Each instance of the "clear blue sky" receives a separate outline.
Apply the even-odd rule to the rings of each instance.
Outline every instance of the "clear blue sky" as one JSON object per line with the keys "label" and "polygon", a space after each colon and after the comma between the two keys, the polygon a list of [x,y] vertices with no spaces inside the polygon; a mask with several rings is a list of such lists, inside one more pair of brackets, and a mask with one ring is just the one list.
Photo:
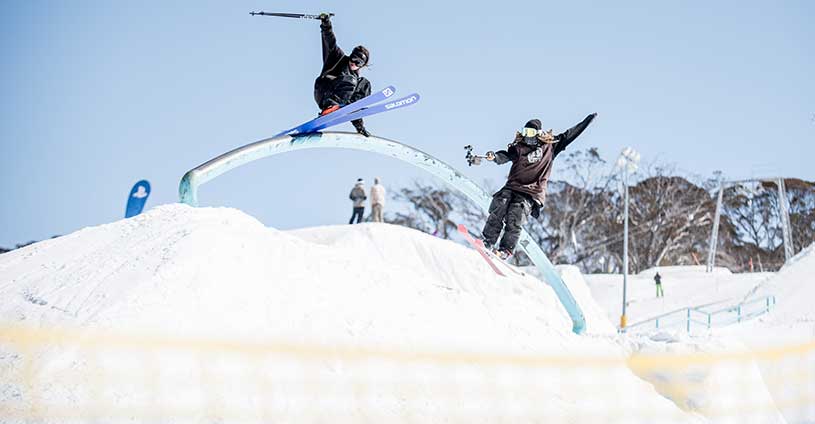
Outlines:
{"label": "clear blue sky", "polygon": [[[502,180],[507,169],[490,164],[467,168],[462,145],[472,144],[482,151],[503,147],[525,120],[538,116],[546,127],[561,131],[595,110],[600,116],[574,147],[597,147],[611,160],[628,144],[641,151],[644,160],[674,162],[680,170],[706,176],[719,169],[731,178],[776,174],[815,180],[815,81],[815,3],[809,1],[629,2],[443,2],[189,1],[146,1],[6,2],[0,15],[0,247],[66,232],[123,218],[128,189],[139,179],[150,179],[154,190],[147,207],[176,201],[179,178],[189,169],[228,150],[268,136],[316,114],[311,87],[321,64],[318,22],[248,16],[251,10],[298,12],[332,11],[339,43],[347,50],[360,43],[370,47],[373,67],[365,72],[376,89],[392,83],[404,94],[418,90],[423,98],[418,106],[367,120],[371,132],[416,146],[461,169],[476,180]],[[201,188],[201,204],[239,207],[272,227],[289,228],[346,222],[351,210],[347,195],[356,178],[380,176],[393,187],[424,175],[391,159],[357,152],[311,150],[258,161],[230,173]]]}

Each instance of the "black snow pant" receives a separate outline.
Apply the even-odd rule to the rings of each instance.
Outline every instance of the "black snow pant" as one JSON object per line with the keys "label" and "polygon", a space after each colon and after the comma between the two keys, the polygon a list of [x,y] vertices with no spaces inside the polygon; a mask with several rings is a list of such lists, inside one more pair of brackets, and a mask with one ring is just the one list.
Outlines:
{"label": "black snow pant", "polygon": [[356,223],[360,223],[363,217],[364,213],[364,207],[355,207],[354,206],[352,215],[350,221],[349,219],[349,224],[353,224],[355,219],[356,219]]}
{"label": "black snow pant", "polygon": [[485,245],[490,248],[495,244],[503,228],[504,234],[500,241],[499,249],[513,252],[518,242],[522,227],[527,221],[528,217],[532,211],[534,201],[529,195],[504,188],[494,195],[489,208],[489,215],[482,233]]}

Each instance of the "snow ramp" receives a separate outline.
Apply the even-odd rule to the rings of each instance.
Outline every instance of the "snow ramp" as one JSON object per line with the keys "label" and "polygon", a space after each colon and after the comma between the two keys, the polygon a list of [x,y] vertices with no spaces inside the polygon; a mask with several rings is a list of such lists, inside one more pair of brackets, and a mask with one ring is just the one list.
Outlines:
{"label": "snow ramp", "polygon": [[[492,197],[475,183],[445,163],[425,153],[405,144],[375,136],[365,137],[357,134],[337,132],[325,132],[308,134],[294,137],[286,135],[258,141],[233,150],[211,160],[186,173],[181,180],[179,188],[180,202],[197,207],[197,193],[200,186],[228,171],[261,158],[303,149],[322,148],[338,148],[360,150],[379,154],[403,161],[434,175],[487,211]],[[579,335],[585,330],[586,324],[583,312],[569,289],[544,253],[527,232],[523,229],[519,242],[519,246],[535,265],[541,278],[554,290],[572,322],[572,330]]]}
{"label": "snow ramp", "polygon": [[[653,422],[650,417],[670,418],[675,422],[697,422],[628,369],[626,352],[608,335],[578,336],[571,331],[571,320],[552,289],[532,276],[498,277],[470,248],[407,228],[385,224],[323,227],[279,232],[237,210],[228,208],[197,208],[176,204],[159,206],[139,216],[80,231],[0,255],[0,422],[23,422],[598,422],[611,415],[626,419],[621,422]],[[627,415],[643,403],[648,405],[642,414]]]}

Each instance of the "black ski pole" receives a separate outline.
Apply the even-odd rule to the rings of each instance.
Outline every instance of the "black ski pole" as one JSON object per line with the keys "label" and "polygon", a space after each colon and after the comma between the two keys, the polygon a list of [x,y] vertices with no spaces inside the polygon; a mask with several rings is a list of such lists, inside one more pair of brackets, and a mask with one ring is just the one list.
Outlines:
{"label": "black ski pole", "polygon": [[465,158],[468,162],[468,166],[480,165],[482,159],[486,159],[486,156],[476,155],[472,153],[473,147],[472,145],[465,146],[466,154]]}
{"label": "black ski pole", "polygon": [[[250,12],[250,15],[255,16],[257,15],[262,16],[266,16],[281,17],[303,19],[313,19],[320,20],[320,15],[303,14],[289,13],[274,13],[259,11],[261,12]],[[331,18],[335,15],[332,13],[327,13]]]}

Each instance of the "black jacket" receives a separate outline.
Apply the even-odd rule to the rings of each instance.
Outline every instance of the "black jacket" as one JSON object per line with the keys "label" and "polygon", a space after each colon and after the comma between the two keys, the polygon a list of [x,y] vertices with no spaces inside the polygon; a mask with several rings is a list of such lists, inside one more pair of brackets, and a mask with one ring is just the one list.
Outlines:
{"label": "black jacket", "polygon": [[523,142],[523,138],[519,136],[510,144],[507,150],[495,152],[495,163],[502,164],[510,161],[514,163],[509,172],[507,182],[504,187],[531,196],[540,208],[543,204],[545,199],[546,189],[554,158],[568,147],[588,126],[597,114],[591,114],[582,121],[566,131],[555,136],[555,142],[551,144],[541,143],[537,146],[531,146]]}
{"label": "black jacket", "polygon": [[314,92],[315,100],[321,109],[336,104],[341,106],[351,103],[364,97],[370,95],[371,90],[369,81],[363,77],[359,76],[358,72],[352,71],[349,66],[349,57],[338,45],[330,21],[325,21],[321,25],[323,66],[320,74],[315,81]]}

